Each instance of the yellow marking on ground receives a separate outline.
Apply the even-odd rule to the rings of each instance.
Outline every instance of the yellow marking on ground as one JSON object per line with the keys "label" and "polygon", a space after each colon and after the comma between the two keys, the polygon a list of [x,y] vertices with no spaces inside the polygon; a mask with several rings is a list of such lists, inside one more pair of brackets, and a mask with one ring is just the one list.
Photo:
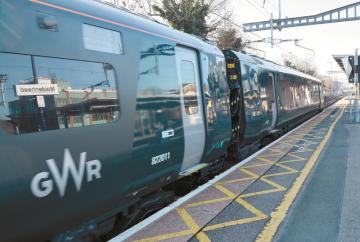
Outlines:
{"label": "yellow marking on ground", "polygon": [[301,161],[303,161],[307,160],[307,159],[294,154],[294,152],[291,152],[286,155],[294,158],[296,159],[287,160],[279,161],[278,164],[291,163]]}
{"label": "yellow marking on ground", "polygon": [[[279,149],[272,147],[267,150],[277,153],[281,155],[287,153]],[[264,157],[266,157],[266,155],[261,155]]]}
{"label": "yellow marking on ground", "polygon": [[262,218],[255,216],[254,217],[246,218],[233,221],[226,222],[218,224],[208,226],[203,229],[203,231],[209,231],[226,227],[238,225],[244,224],[261,220],[267,218]]}
{"label": "yellow marking on ground", "polygon": [[186,210],[185,208],[177,208],[177,211],[180,216],[192,232],[194,234],[196,234],[197,239],[201,242],[209,242],[211,241],[206,235],[204,232],[200,231],[201,228],[199,226],[190,215]]}
{"label": "yellow marking on ground", "polygon": [[[265,183],[269,185],[274,187],[275,188],[271,189],[255,192],[242,194],[238,197],[243,198],[257,196],[271,193],[278,192],[286,190],[286,188],[270,180],[265,178],[266,177],[262,177],[258,180],[260,180]],[[253,172],[247,171],[251,173]],[[255,174],[254,172],[253,174]]]}
{"label": "yellow marking on ground", "polygon": [[250,165],[248,166],[242,167],[246,169],[251,168],[259,167],[266,166],[272,166],[273,164],[266,163],[262,163],[260,164]]}
{"label": "yellow marking on ground", "polygon": [[225,184],[238,183],[238,182],[240,183],[246,181],[253,180],[258,178],[258,176],[256,177],[249,177],[236,179],[230,180],[225,181],[217,183],[218,184]]}
{"label": "yellow marking on ground", "polygon": [[299,145],[287,143],[287,142],[282,141],[282,142],[279,143],[293,147],[295,147],[299,148],[304,151],[314,151],[311,149],[305,148]]}
{"label": "yellow marking on ground", "polygon": [[193,234],[191,230],[184,230],[182,231],[166,234],[160,235],[144,239],[133,241],[134,242],[152,242],[164,240],[171,239],[178,237],[189,235]]}
{"label": "yellow marking on ground", "polygon": [[225,194],[230,198],[235,198],[236,196],[236,194],[235,194],[226,188],[220,185],[220,184],[216,184],[213,186]]}
{"label": "yellow marking on ground", "polygon": [[252,213],[256,215],[259,219],[263,219],[267,218],[267,215],[265,214],[254,206],[243,199],[239,197],[236,200],[236,202],[243,206],[245,208]]}
{"label": "yellow marking on ground", "polygon": [[265,162],[267,163],[260,164],[250,165],[241,167],[239,170],[244,169],[258,167],[270,165],[274,165],[272,164],[276,163],[268,159],[263,156],[259,156],[255,158],[257,159]]}
{"label": "yellow marking on ground", "polygon": [[256,216],[252,217],[250,217],[232,221],[221,223],[213,225],[207,226],[202,230],[204,231],[208,231],[217,229],[231,226],[244,224],[261,220],[266,219],[268,216],[249,203],[244,200],[240,198],[237,198],[236,201],[238,203]]}
{"label": "yellow marking on ground", "polygon": [[283,175],[293,174],[298,172],[298,170],[292,168],[281,164],[278,164],[274,165],[285,169],[288,171],[271,174],[265,175],[263,177],[267,178],[270,177],[275,177]]}
{"label": "yellow marking on ground", "polygon": [[261,233],[257,236],[256,242],[270,242],[278,229],[279,225],[281,224],[285,217],[289,209],[292,204],[305,181],[315,164],[322,151],[330,138],[335,126],[342,116],[344,112],[345,108],[342,108],[339,114],[329,129],[327,133],[324,138],[314,152],[303,169],[300,174],[296,179],[289,191],[285,195],[283,200],[279,206],[277,207],[275,211],[271,213],[271,218],[267,225],[266,225]]}
{"label": "yellow marking on ground", "polygon": [[193,207],[205,205],[219,202],[227,201],[233,199],[230,197],[222,197],[224,198],[219,198],[207,200],[199,202],[197,202],[185,205],[185,208],[191,208]]}
{"label": "yellow marking on ground", "polygon": [[268,159],[261,156],[260,156],[256,158],[258,159],[268,163],[268,164],[272,164],[276,163]]}

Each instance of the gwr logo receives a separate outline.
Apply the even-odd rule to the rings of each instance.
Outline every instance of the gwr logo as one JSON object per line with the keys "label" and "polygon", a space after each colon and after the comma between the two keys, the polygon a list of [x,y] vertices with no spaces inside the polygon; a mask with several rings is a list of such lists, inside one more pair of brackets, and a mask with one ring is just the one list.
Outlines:
{"label": "gwr logo", "polygon": [[[50,159],[46,161],[46,162],[50,171],[51,172],[42,172],[35,175],[31,182],[31,190],[34,196],[41,198],[48,196],[52,192],[54,188],[54,181],[58,189],[60,196],[63,197],[65,193],[66,188],[69,178],[69,174],[71,174],[75,184],[77,191],[80,191],[85,172],[87,176],[87,182],[91,182],[95,179],[101,179],[100,169],[101,171],[101,162],[98,160],[86,161],[87,152],[82,152],[80,155],[79,166],[78,170],[70,153],[69,149],[65,149],[64,156],[62,172],[60,172],[56,164],[54,159]],[[53,179],[50,178],[50,173],[51,173]]]}

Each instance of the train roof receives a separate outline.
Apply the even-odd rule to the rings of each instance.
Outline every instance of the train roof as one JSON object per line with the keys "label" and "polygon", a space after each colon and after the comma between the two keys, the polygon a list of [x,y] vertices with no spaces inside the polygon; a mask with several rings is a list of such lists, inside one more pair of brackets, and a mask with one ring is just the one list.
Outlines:
{"label": "train roof", "polygon": [[309,79],[317,82],[322,83],[320,80],[314,77],[304,73],[288,67],[280,65],[276,63],[261,58],[238,52],[234,51],[230,51],[233,53],[238,57],[240,61],[245,61],[251,63],[256,64],[262,68],[276,71],[281,73],[299,76],[303,78]]}
{"label": "train roof", "polygon": [[31,0],[32,2],[44,5],[75,14],[91,18],[108,24],[117,26],[150,35],[174,41],[179,44],[194,48],[199,49],[207,53],[223,56],[222,52],[214,45],[200,38],[174,29],[163,24],[161,24],[148,18],[140,16],[136,14],[101,2],[96,0],[73,0],[69,1],[59,0]]}

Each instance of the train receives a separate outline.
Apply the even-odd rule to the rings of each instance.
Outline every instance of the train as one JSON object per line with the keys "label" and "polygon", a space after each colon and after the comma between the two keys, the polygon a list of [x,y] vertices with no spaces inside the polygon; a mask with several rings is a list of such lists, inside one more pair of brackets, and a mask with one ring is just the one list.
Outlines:
{"label": "train", "polygon": [[0,0],[0,208],[1,214],[0,223],[1,241],[99,241],[106,240],[172,201],[182,187],[203,183],[249,154],[255,149],[268,143],[322,110],[325,106],[322,83],[318,79],[264,59],[229,49],[221,51],[209,41],[177,31],[153,20],[96,1],[80,0]]}

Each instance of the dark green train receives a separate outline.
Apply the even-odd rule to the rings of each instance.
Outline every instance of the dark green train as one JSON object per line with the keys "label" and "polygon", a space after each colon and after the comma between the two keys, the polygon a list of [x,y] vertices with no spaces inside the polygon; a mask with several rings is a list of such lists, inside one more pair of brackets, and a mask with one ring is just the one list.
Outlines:
{"label": "dark green train", "polygon": [[324,108],[321,82],[309,76],[258,58],[228,50],[223,52],[210,43],[155,22],[95,1],[83,0],[0,0],[0,222],[1,241],[59,241],[102,240],[172,201],[175,192],[184,185],[203,182],[224,169],[230,161],[239,161],[251,147],[264,144]]}

